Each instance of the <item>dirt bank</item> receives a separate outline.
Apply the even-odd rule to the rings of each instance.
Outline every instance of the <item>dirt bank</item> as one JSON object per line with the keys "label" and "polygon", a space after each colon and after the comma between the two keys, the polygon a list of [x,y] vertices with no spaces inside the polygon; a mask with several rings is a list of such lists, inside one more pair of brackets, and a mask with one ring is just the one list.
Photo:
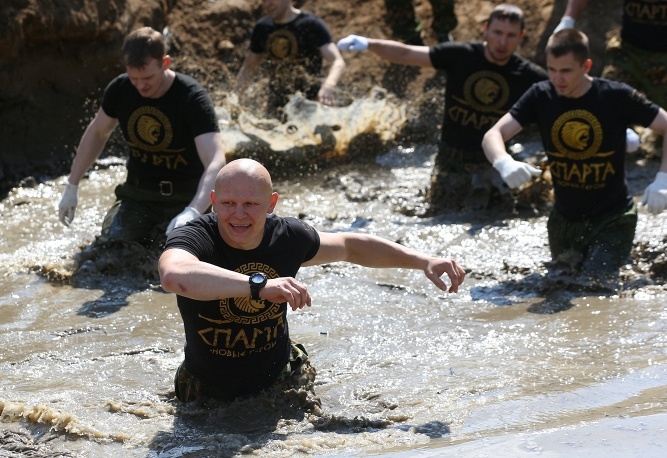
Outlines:
{"label": "dirt bank", "polygon": [[[208,88],[217,103],[221,103],[231,87],[247,47],[253,23],[262,15],[261,0],[7,0],[0,7],[0,179],[2,192],[27,177],[39,178],[68,171],[71,157],[82,132],[98,105],[101,92],[108,81],[120,71],[120,45],[125,34],[142,24],[161,30],[167,26],[172,46],[173,67],[196,77]],[[348,66],[340,85],[341,94],[356,96],[364,95],[374,86],[382,86],[410,103],[413,108],[413,131],[430,138],[436,136],[442,107],[442,79],[434,71],[391,65],[368,53],[345,55]],[[384,0],[368,0],[361,2],[322,2],[306,0],[295,4],[320,16],[327,22],[336,40],[350,33],[386,38],[405,39],[395,35]],[[517,0],[527,15],[527,38],[519,52],[542,63],[544,42],[561,16],[565,2],[549,0]],[[617,29],[620,16],[620,0],[600,0],[578,23],[591,36],[595,62],[594,73],[600,70],[601,54],[606,38]],[[482,21],[497,2],[473,0],[456,4],[458,27],[451,33],[456,40],[479,39]],[[429,5],[428,0],[415,0],[427,25]]]}

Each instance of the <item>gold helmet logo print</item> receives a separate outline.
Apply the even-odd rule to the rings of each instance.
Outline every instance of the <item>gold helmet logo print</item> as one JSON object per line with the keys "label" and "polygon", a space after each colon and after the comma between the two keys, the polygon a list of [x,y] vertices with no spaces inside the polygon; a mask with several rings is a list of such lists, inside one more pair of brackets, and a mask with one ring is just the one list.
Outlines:
{"label": "gold helmet logo print", "polygon": [[482,112],[486,112],[502,110],[502,108],[507,101],[509,96],[509,88],[506,80],[499,74],[495,72],[485,71],[475,73],[468,78],[464,86],[464,93],[465,101],[475,109]]}
{"label": "gold helmet logo print", "polygon": [[556,149],[552,154],[558,157],[563,157],[574,160],[583,160],[594,156],[599,153],[603,135],[601,126],[597,118],[593,114],[586,110],[572,110],[561,115],[555,122],[552,127],[552,139]]}
{"label": "gold helmet logo print", "polygon": [[132,146],[148,151],[154,152],[167,150],[173,137],[173,133],[170,121],[164,113],[155,107],[139,107],[132,115],[128,121],[127,131]]}

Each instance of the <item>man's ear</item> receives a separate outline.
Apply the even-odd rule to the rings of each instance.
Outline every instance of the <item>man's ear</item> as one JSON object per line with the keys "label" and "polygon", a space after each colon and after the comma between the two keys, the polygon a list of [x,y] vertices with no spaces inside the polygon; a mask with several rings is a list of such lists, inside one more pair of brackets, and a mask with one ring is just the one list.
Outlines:
{"label": "man's ear", "polygon": [[589,73],[592,67],[593,63],[592,59],[589,58],[584,62],[585,70],[586,73]]}
{"label": "man's ear", "polygon": [[211,204],[214,205],[215,205],[216,201],[216,198],[215,191],[213,190],[210,191],[210,196]]}
{"label": "man's ear", "polygon": [[278,201],[279,197],[278,193],[274,192],[273,192],[271,196],[270,205],[268,210],[267,213],[273,213],[275,207]]}
{"label": "man's ear", "polygon": [[163,58],[162,64],[162,68],[163,70],[167,70],[169,68],[171,59],[169,55],[165,55]]}

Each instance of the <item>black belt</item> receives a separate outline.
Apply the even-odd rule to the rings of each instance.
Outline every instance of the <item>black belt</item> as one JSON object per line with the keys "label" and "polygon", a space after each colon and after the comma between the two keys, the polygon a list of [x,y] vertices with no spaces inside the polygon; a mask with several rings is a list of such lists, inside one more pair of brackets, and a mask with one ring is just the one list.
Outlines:
{"label": "black belt", "polygon": [[158,193],[163,196],[170,196],[174,194],[179,194],[192,193],[196,192],[199,182],[199,181],[190,180],[183,182],[175,182],[168,180],[162,180],[158,182],[136,179],[128,179],[127,182],[130,185],[139,189]]}

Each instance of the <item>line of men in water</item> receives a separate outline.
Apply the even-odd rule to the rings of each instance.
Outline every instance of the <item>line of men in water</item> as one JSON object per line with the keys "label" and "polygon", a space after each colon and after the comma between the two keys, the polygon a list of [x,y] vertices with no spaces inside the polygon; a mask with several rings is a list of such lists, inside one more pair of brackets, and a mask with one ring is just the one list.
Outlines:
{"label": "line of men in water", "polygon": [[[300,267],[344,260],[369,267],[418,269],[442,291],[457,292],[466,272],[454,259],[433,257],[378,237],[352,233],[321,233],[299,219],[273,215],[278,198],[266,166],[245,158],[226,163],[224,148],[211,98],[196,80],[171,70],[163,35],[146,26],[129,34],[122,47],[126,71],[108,84],[100,108],[81,139],[59,207],[60,220],[68,226],[74,218],[81,179],[98,158],[114,128],[119,124],[129,148],[127,180],[116,188],[117,201],[106,217],[102,233],[121,240],[145,240],[157,225],[169,236],[158,265],[163,289],[176,294],[186,334],[185,360],[175,375],[175,395],[184,402],[208,396],[226,400],[256,393],[302,371],[308,360],[305,348],[290,341],[286,317],[288,305],[295,311],[313,303],[307,286],[294,278]],[[328,75],[306,94],[326,104],[333,104],[335,87],[345,67],[340,52],[370,51],[391,62],[443,69],[447,74],[442,135],[432,177],[429,199],[433,208],[460,206],[466,194],[482,193],[483,207],[491,203],[492,188],[504,199],[543,171],[511,157],[505,143],[528,125],[537,124],[553,178],[555,201],[546,226],[553,260],[578,252],[581,271],[617,270],[630,256],[639,210],[628,190],[625,172],[628,126],[641,125],[663,135],[667,132],[667,112],[631,85],[589,75],[592,63],[586,34],[572,28],[574,15],[565,17],[546,45],[547,71],[515,53],[526,32],[522,9],[508,3],[495,6],[483,28],[484,42],[442,42],[429,47],[351,35],[334,43],[323,21],[294,7],[291,0],[264,0],[266,15],[254,27],[249,53],[240,71],[235,90],[242,91],[263,58],[304,62],[303,48],[314,43],[317,56],[302,72],[320,74],[322,57],[332,62]],[[659,172],[644,193],[643,203],[650,213],[658,214],[667,208],[667,145],[664,141]],[[623,20],[622,43],[648,34],[643,9],[624,9],[626,15],[636,10],[637,16]],[[667,50],[667,20],[661,18],[654,25],[666,49],[646,51],[664,55]],[[271,89],[281,97],[278,71]],[[475,114],[476,122],[462,122]]]}

